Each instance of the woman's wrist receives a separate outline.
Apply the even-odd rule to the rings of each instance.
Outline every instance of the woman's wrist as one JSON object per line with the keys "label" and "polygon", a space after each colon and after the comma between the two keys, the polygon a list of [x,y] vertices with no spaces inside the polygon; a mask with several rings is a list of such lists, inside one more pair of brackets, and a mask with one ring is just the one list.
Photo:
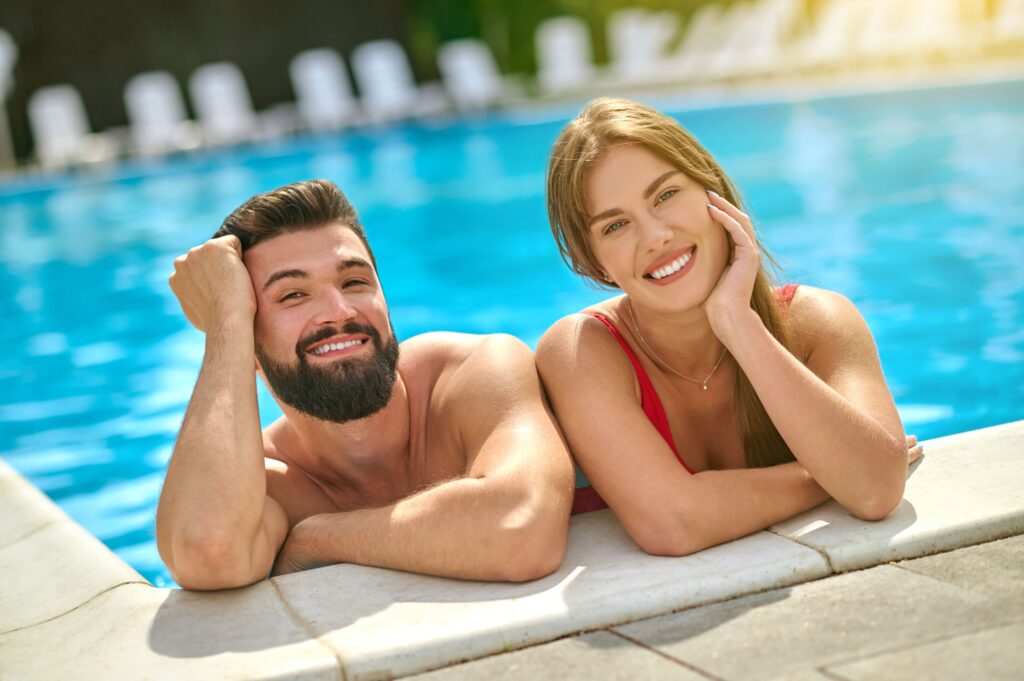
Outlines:
{"label": "woman's wrist", "polygon": [[709,313],[708,318],[713,331],[719,339],[730,351],[735,357],[741,341],[750,338],[758,332],[765,330],[763,323],[755,311],[750,307],[740,310],[722,310]]}

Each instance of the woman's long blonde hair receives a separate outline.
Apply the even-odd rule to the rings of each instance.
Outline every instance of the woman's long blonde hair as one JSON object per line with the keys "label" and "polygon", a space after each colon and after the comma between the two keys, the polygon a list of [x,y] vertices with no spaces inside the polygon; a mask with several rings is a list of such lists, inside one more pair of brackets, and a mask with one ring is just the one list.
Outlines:
{"label": "woman's long blonde hair", "polygon": [[[551,229],[563,259],[572,270],[599,285],[608,286],[590,243],[588,226],[589,218],[585,201],[590,170],[610,147],[622,144],[637,144],[659,156],[705,188],[716,192],[743,210],[738,192],[717,162],[676,120],[644,105],[625,99],[599,98],[589,103],[578,116],[563,129],[552,150],[547,177],[547,205]],[[737,365],[734,392],[736,413],[748,466],[761,467],[794,460],[792,453],[773,424],[744,372]],[[758,239],[757,245],[762,257],[751,297],[751,305],[771,334],[786,347],[791,348],[784,313],[774,291],[773,281],[765,265],[774,262]]]}

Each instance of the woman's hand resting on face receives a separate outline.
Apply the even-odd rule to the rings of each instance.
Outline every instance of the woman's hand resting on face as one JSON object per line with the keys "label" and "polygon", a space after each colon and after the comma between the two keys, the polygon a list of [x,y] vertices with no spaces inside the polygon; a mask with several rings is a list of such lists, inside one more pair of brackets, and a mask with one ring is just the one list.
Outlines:
{"label": "woman's hand resting on face", "polygon": [[738,321],[749,315],[756,316],[750,305],[753,288],[760,265],[761,256],[756,243],[753,226],[749,217],[725,199],[708,190],[709,201],[708,208],[711,218],[724,227],[733,245],[732,254],[722,273],[721,277],[704,304],[704,310],[716,335],[724,342],[730,328]]}

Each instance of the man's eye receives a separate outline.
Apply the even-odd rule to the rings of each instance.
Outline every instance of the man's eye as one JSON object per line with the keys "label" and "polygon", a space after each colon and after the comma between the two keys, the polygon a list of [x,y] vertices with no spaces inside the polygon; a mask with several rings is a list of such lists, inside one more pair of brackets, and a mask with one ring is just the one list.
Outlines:
{"label": "man's eye", "polygon": [[679,191],[676,189],[670,189],[661,193],[658,197],[656,203],[660,203],[670,198],[675,195]]}
{"label": "man's eye", "polygon": [[304,294],[300,292],[292,292],[283,296],[278,302],[286,302],[294,300],[301,298]]}
{"label": "man's eye", "polygon": [[362,279],[351,279],[344,282],[344,287],[347,288],[355,286],[367,285],[366,281]]}

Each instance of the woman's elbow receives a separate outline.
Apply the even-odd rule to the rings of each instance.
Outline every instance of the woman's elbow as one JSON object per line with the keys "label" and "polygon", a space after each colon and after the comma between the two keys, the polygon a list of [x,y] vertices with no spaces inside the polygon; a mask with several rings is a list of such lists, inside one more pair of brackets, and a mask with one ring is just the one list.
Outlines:
{"label": "woman's elbow", "polygon": [[899,506],[902,500],[905,486],[904,473],[901,472],[899,477],[886,484],[878,484],[870,493],[864,494],[849,503],[844,504],[849,512],[858,519],[871,522],[883,520]]}
{"label": "woman's elbow", "polygon": [[647,522],[627,525],[627,530],[637,545],[645,552],[651,555],[669,557],[679,557],[689,555],[706,548],[690,530],[685,522],[676,518],[676,523],[663,522],[672,514],[662,514],[657,520],[652,519]]}
{"label": "woman's elbow", "polygon": [[860,500],[847,506],[847,510],[855,517],[863,521],[876,522],[882,520],[898,507],[902,499],[902,487],[898,495],[890,494],[871,497]]}

